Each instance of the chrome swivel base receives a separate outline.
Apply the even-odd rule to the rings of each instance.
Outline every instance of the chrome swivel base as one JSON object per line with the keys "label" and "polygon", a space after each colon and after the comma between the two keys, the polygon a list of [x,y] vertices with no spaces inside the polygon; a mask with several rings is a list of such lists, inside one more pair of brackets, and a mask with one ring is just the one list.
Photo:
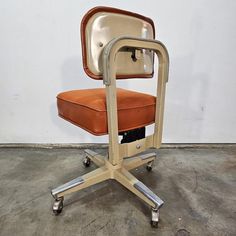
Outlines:
{"label": "chrome swivel base", "polygon": [[87,166],[88,159],[90,165],[90,160],[100,167],[82,176],[78,177],[71,181],[56,188],[51,191],[52,196],[56,199],[53,205],[53,211],[56,216],[61,213],[63,208],[63,204],[64,196],[70,193],[75,192],[93,185],[109,179],[114,179],[120,183],[125,187],[143,200],[152,207],[152,211],[151,224],[153,227],[157,227],[159,220],[159,210],[162,206],[164,202],[156,195],[146,186],[132,175],[128,170],[135,168],[142,165],[147,164],[147,166],[152,167],[156,154],[154,153],[145,154],[126,159],[119,165],[112,165],[108,159],[90,150],[85,150],[86,154],[86,162],[85,166]]}

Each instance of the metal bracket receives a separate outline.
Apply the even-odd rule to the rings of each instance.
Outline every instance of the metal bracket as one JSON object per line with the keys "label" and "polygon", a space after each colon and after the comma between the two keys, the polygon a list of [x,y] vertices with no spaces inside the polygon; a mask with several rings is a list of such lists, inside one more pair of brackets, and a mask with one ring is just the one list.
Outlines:
{"label": "metal bracket", "polygon": [[123,132],[122,132],[118,134],[123,136],[123,137],[121,141],[121,143],[128,143],[141,139],[145,138],[145,127],[140,128],[136,129]]}

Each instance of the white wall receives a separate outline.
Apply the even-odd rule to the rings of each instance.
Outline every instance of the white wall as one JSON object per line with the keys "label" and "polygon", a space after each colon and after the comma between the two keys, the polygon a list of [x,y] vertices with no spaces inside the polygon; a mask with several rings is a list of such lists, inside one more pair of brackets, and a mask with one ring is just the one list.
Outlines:
{"label": "white wall", "polygon": [[[117,7],[147,15],[153,19],[157,28],[158,39],[164,42],[168,47],[171,61],[169,82],[167,88],[164,133],[164,142],[188,143],[195,142],[236,142],[236,51],[236,0],[181,0],[177,1],[173,0],[141,0],[118,1],[104,0],[83,1],[75,0],[20,0],[0,0],[0,143],[35,142],[39,143],[80,142],[107,142],[107,137],[95,137],[57,117],[56,102],[55,96],[58,92],[73,89],[100,87],[102,83],[88,79],[82,69],[80,38],[79,27],[82,16],[91,8],[98,5],[104,5]],[[119,84],[127,88],[134,88],[140,91],[154,92],[154,81],[139,81],[126,81]]]}

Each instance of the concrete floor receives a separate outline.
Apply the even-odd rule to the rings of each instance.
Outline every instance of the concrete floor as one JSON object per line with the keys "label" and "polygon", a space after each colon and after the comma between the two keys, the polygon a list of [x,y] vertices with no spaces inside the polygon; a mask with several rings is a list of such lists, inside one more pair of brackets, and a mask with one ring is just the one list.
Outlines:
{"label": "concrete floor", "polygon": [[111,180],[97,185],[66,197],[63,212],[58,216],[54,216],[51,210],[53,200],[50,194],[51,189],[73,178],[95,169],[94,165],[86,169],[82,166],[83,150],[69,149],[32,149],[0,148],[0,236],[57,235],[65,236],[80,235],[102,235],[132,235],[176,235],[180,236],[191,235],[236,235],[236,148],[214,149],[162,149],[158,151],[159,157],[152,172],[148,173],[144,167],[140,167],[132,172],[135,176],[149,187],[164,200],[165,204],[161,210],[161,219],[158,230],[151,228],[149,224],[150,216],[150,208],[119,184]]}

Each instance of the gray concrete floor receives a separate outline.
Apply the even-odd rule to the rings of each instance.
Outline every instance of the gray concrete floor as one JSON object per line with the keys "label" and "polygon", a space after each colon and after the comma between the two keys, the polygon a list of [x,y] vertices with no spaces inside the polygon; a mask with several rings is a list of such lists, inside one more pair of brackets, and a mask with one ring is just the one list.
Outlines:
{"label": "gray concrete floor", "polygon": [[85,169],[82,164],[83,150],[69,149],[32,149],[0,148],[0,236],[54,235],[69,236],[76,235],[162,235],[236,235],[236,148],[216,149],[162,149],[158,151],[158,158],[152,172],[148,173],[143,166],[131,172],[164,200],[165,204],[161,210],[161,219],[158,230],[151,228],[149,224],[150,216],[150,208],[119,184],[111,180],[73,194],[65,198],[65,206],[60,216],[54,216],[51,210],[53,200],[50,194],[51,189],[91,170],[97,168],[93,165]]}

